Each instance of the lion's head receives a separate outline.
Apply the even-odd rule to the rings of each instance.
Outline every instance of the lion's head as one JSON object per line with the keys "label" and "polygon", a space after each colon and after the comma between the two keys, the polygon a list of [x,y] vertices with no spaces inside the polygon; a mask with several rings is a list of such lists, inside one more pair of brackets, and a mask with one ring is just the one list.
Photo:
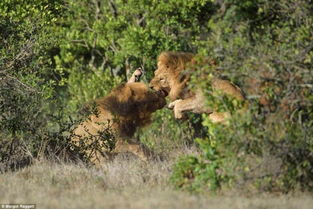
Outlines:
{"label": "lion's head", "polygon": [[121,131],[121,135],[126,135],[130,136],[134,133],[136,128],[143,126],[149,123],[151,119],[151,114],[157,110],[163,108],[166,104],[164,96],[161,91],[154,91],[150,89],[143,83],[135,83],[128,83],[122,84],[111,91],[111,93],[106,97],[97,101],[98,108],[101,108],[110,112],[117,120],[120,125]]}
{"label": "lion's head", "polygon": [[163,52],[159,55],[157,64],[158,66],[153,79],[152,79],[149,85],[151,88],[157,91],[162,91],[165,95],[169,95],[169,96],[172,101],[178,98],[182,91],[186,85],[186,81],[188,80],[188,76],[184,75],[183,71],[188,63],[191,62],[194,55],[190,53],[178,52]]}

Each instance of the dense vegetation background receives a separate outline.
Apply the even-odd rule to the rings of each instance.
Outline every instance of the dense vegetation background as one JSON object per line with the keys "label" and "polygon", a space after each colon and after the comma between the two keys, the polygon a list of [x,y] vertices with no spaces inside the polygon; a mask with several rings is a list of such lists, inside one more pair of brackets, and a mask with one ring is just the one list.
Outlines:
{"label": "dense vegetation background", "polygon": [[147,129],[140,131],[137,137],[154,150],[171,149],[182,144],[197,144],[201,154],[196,156],[184,156],[174,165],[171,181],[174,186],[192,191],[215,190],[221,188],[236,188],[250,190],[289,192],[296,189],[312,191],[313,183],[313,1],[309,0],[254,0],[126,0],[1,0],[0,6],[0,172],[18,168],[44,157],[63,161],[71,157],[68,141],[68,133],[72,126],[82,116],[79,112],[83,104],[105,94],[117,84],[125,80],[135,68],[142,67],[146,73],[143,80],[147,82],[152,78],[157,56],[162,51],[170,50],[193,52],[202,57],[209,57],[217,64],[200,66],[194,83],[201,86],[208,95],[208,104],[232,111],[236,105],[224,98],[214,98],[210,96],[209,79],[212,75],[229,78],[246,92],[250,105],[248,112],[237,117],[227,126],[213,125],[206,116],[189,115],[189,121],[175,121],[170,110],[165,109],[156,113],[153,124]]}

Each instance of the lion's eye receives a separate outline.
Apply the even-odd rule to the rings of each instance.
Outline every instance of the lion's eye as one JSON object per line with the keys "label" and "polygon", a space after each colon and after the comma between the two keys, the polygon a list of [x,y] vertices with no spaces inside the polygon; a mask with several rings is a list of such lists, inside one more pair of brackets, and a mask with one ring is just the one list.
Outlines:
{"label": "lion's eye", "polygon": [[165,78],[160,78],[160,81],[165,81]]}

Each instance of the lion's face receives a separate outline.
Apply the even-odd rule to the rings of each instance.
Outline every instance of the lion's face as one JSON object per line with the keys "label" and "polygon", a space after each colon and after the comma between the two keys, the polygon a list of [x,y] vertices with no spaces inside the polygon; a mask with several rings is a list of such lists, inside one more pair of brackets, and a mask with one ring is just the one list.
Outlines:
{"label": "lion's face", "polygon": [[149,86],[156,91],[161,92],[163,92],[166,97],[169,93],[170,93],[173,81],[173,79],[174,75],[171,75],[170,69],[169,69],[161,63],[159,61],[158,65],[158,69],[155,71],[155,75],[154,77],[150,82]]}
{"label": "lion's face", "polygon": [[162,52],[158,58],[158,67],[153,78],[150,83],[150,88],[151,88],[157,91],[161,91],[165,93],[173,101],[179,98],[186,86],[186,82],[189,80],[188,76],[184,75],[183,72],[185,70],[186,64],[191,62],[194,55],[190,53],[180,52]]}

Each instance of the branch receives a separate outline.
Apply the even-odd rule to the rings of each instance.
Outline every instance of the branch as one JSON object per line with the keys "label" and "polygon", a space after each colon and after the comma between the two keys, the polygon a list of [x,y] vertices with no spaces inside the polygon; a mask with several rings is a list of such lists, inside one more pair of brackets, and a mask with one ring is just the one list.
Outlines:
{"label": "branch", "polygon": [[25,45],[15,57],[5,66],[6,69],[1,70],[1,73],[4,73],[12,69],[17,62],[24,60],[28,58],[32,55],[32,50],[31,50],[34,44],[35,39],[31,39],[27,41]]}
{"label": "branch", "polygon": [[118,12],[116,6],[113,1],[115,0],[109,0],[109,5],[110,9],[113,14],[114,17],[116,18],[118,16]]}
{"label": "branch", "polygon": [[143,15],[138,19],[137,18],[137,22],[138,26],[143,27],[144,26],[144,22],[146,18],[146,13]]}
{"label": "branch", "polygon": [[6,77],[14,81],[20,85],[21,86],[29,90],[30,91],[39,93],[37,90],[26,84],[22,82],[17,78],[9,75],[6,75]]}
{"label": "branch", "polygon": [[100,4],[99,1],[95,0],[93,0],[93,2],[95,6],[95,19],[98,20],[99,18],[100,11],[99,4]]}

